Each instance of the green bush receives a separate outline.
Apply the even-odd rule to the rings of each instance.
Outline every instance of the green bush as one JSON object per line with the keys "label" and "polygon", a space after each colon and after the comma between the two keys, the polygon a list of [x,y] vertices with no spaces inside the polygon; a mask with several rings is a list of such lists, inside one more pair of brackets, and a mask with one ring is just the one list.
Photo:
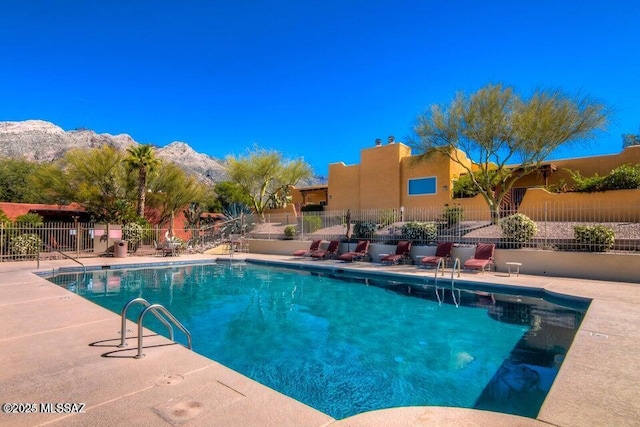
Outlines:
{"label": "green bush", "polygon": [[123,226],[122,231],[122,238],[127,241],[131,247],[136,247],[137,244],[142,240],[144,231],[142,225],[135,223],[128,223]]}
{"label": "green bush", "polygon": [[377,229],[376,224],[368,221],[356,221],[353,225],[353,238],[364,238],[368,239],[373,237],[375,230]]}
{"label": "green bush", "polygon": [[479,192],[479,190],[473,181],[470,176],[465,174],[466,175],[461,175],[458,179],[453,181],[453,185],[452,194],[453,198],[468,198],[476,196]]}
{"label": "green bush", "polygon": [[401,229],[402,238],[405,240],[424,243],[434,243],[437,239],[437,227],[435,223],[419,222],[408,222],[403,225]]}
{"label": "green bush", "polygon": [[34,226],[42,226],[44,222],[42,216],[36,213],[28,213],[21,215],[16,218],[16,223],[33,225]]}
{"label": "green bush", "polygon": [[459,206],[452,206],[446,205],[442,215],[442,219],[441,219],[444,223],[445,227],[451,227],[457,224],[462,221],[464,216],[463,213],[463,208]]}
{"label": "green bush", "polygon": [[636,189],[640,188],[640,164],[634,166],[628,165],[623,165],[614,169],[606,176],[602,177],[597,174],[590,177],[584,177],[577,171],[568,170],[575,182],[574,191],[579,192],[592,192],[627,189]]}
{"label": "green bush", "polygon": [[304,216],[303,219],[303,229],[305,233],[312,233],[320,229],[322,225],[322,218],[318,216]]}
{"label": "green bush", "polygon": [[589,226],[583,225],[574,226],[574,235],[580,249],[592,252],[601,252],[609,250],[613,247],[615,240],[615,234],[613,229],[602,225]]}
{"label": "green bush", "polygon": [[386,209],[382,211],[381,211],[379,215],[378,222],[379,220],[379,228],[382,228],[394,223],[395,222],[396,222],[397,215],[396,217],[396,211],[393,209]]}
{"label": "green bush", "polygon": [[297,231],[296,227],[292,225],[287,225],[284,230],[285,240],[292,240],[294,237]]}
{"label": "green bush", "polygon": [[510,242],[523,243],[530,240],[537,232],[537,227],[536,223],[525,215],[518,213],[499,220],[499,225],[502,231],[503,238]]}
{"label": "green bush", "polygon": [[42,246],[42,240],[38,235],[34,234],[23,234],[12,238],[9,244],[10,249],[12,254],[19,255],[24,255],[33,254],[37,253]]}

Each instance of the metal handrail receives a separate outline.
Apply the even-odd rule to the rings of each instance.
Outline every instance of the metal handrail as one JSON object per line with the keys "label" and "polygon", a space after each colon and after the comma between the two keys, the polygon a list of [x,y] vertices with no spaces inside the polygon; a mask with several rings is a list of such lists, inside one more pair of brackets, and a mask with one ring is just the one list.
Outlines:
{"label": "metal handrail", "polygon": [[457,266],[458,273],[457,276],[459,279],[461,272],[461,262],[459,258],[456,258],[452,269],[451,276],[451,282],[453,286],[454,276],[454,274]]}
{"label": "metal handrail", "polygon": [[150,311],[155,313],[155,309],[161,311],[163,315],[167,316],[174,324],[180,328],[187,337],[188,343],[188,348],[192,350],[192,342],[191,335],[187,329],[163,306],[160,304],[152,304],[145,308],[141,313],[138,319],[138,354],[134,357],[137,359],[143,358],[145,356],[142,352],[143,346],[143,321],[146,314]]}
{"label": "metal handrail", "polygon": [[[139,303],[145,306],[146,308],[152,305],[145,299],[140,297],[139,298],[135,298],[126,303],[121,312],[121,343],[117,346],[120,348],[127,347],[126,338],[126,315],[128,308],[134,304]],[[170,338],[173,342],[174,338],[173,328],[167,320],[154,310],[153,313],[156,317],[159,320],[167,327],[169,331]]]}
{"label": "metal handrail", "polygon": [[444,300],[444,287],[439,289],[443,289],[442,290],[442,295],[441,297],[438,291],[439,290],[436,282],[435,287],[435,292],[439,305],[440,306],[441,306]]}
{"label": "metal handrail", "polygon": [[441,271],[441,276],[444,276],[445,271],[444,270],[444,258],[439,258],[438,262],[436,266],[435,273],[435,277],[437,281],[438,270],[440,267]]}
{"label": "metal handrail", "polygon": [[[77,263],[83,267],[83,271],[86,275],[87,269],[86,271],[86,267],[83,263],[72,257],[57,249],[52,249],[52,250],[59,253],[65,257]],[[37,264],[37,268],[39,268],[40,262],[40,253],[38,250]]]}
{"label": "metal handrail", "polygon": [[451,274],[451,289],[452,297],[453,301],[457,308],[458,306],[459,308],[459,301],[461,297],[461,293],[459,289],[457,290],[458,292],[458,299],[456,299],[455,292],[456,290],[454,286],[454,274],[457,266],[458,270],[458,277],[460,277],[461,268],[460,264],[461,264],[460,258],[456,258],[454,264]]}

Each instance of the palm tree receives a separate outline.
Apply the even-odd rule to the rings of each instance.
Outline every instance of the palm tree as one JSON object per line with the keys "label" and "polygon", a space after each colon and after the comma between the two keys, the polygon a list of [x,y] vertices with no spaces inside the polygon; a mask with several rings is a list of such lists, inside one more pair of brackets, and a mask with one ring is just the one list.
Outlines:
{"label": "palm tree", "polygon": [[137,215],[140,217],[144,217],[145,204],[146,198],[146,189],[149,175],[157,168],[160,163],[159,159],[155,157],[155,152],[152,146],[148,144],[133,146],[127,149],[128,155],[126,162],[130,169],[138,171],[138,188]]}

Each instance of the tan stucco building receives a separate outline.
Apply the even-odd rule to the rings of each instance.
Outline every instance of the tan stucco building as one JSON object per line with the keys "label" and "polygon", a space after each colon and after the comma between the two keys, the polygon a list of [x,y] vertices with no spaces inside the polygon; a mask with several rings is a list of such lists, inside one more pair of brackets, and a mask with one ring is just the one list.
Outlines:
{"label": "tan stucco building", "polygon": [[[329,164],[328,194],[327,209],[348,209],[393,208],[403,207],[408,208],[424,206],[440,206],[450,202],[453,181],[464,171],[463,167],[444,156],[438,154],[426,161],[416,162],[416,156],[412,156],[410,147],[402,143],[391,143],[384,145],[379,145],[361,150],[361,164],[347,165],[341,162]],[[465,159],[465,153],[459,153]]]}
{"label": "tan stucco building", "polygon": [[[463,199],[454,199],[452,192],[453,183],[461,175],[467,173],[463,167],[442,154],[435,154],[428,159],[417,161],[418,156],[412,155],[411,148],[402,143],[391,143],[362,149],[359,164],[346,165],[342,162],[329,164],[329,171],[326,210],[355,209],[372,209],[430,207],[440,207],[454,202],[459,203]],[[566,182],[570,187],[573,181],[568,170],[579,171],[582,176],[606,175],[612,170],[624,164],[635,165],[640,163],[640,146],[629,146],[617,154],[557,160],[546,162],[540,170],[523,177],[516,182],[513,189],[517,205],[521,202],[527,189],[561,185]],[[478,200],[477,204],[468,199],[465,204],[485,205],[484,201]],[[465,153],[459,152],[460,158],[470,164]]]}

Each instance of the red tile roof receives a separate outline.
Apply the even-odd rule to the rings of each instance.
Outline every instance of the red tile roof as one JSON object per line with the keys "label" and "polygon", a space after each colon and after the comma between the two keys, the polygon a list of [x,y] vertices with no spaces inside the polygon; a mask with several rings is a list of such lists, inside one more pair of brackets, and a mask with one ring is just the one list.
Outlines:
{"label": "red tile roof", "polygon": [[69,213],[70,214],[78,212],[85,212],[85,209],[77,203],[74,203],[67,205],[33,204],[23,203],[0,202],[0,208],[11,220],[15,220],[18,216],[26,214],[30,212],[45,211],[65,213]]}

